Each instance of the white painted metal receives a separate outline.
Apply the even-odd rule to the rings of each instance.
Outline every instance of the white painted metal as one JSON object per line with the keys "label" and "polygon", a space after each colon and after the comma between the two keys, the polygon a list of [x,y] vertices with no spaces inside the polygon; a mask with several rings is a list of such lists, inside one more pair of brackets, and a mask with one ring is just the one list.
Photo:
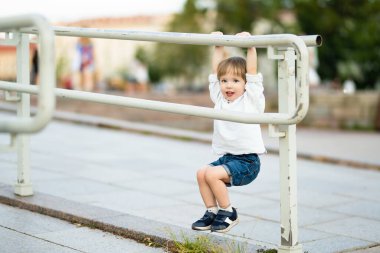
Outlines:
{"label": "white painted metal", "polygon": [[268,133],[269,137],[275,138],[284,137],[285,137],[285,132],[281,132],[278,125],[268,124]]}
{"label": "white painted metal", "polygon": [[[260,48],[265,48],[269,45],[283,46],[284,47],[293,46],[293,43],[285,40],[281,41],[281,38],[289,34],[266,35],[252,36],[241,38],[231,35],[216,35],[210,34],[188,33],[164,32],[151,32],[131,30],[109,29],[88,28],[72,27],[60,27],[56,26],[52,28],[57,36],[64,36],[85,37],[110,39],[129,40],[157,42],[181,44],[206,45],[215,45],[239,47],[249,47],[254,46]],[[320,46],[322,42],[321,36],[317,35],[308,35],[306,36],[299,36],[307,46]],[[31,28],[27,28],[20,31],[27,33],[38,34],[38,30]],[[265,44],[265,42],[269,42],[269,44]]]}
{"label": "white painted metal", "polygon": [[[302,253],[302,246],[298,242],[297,200],[297,180],[296,165],[297,161],[296,144],[296,124],[291,125],[280,125],[279,130],[285,135],[279,138],[280,146],[280,192],[281,234],[281,244],[278,251],[280,253],[291,252],[298,253]],[[296,56],[293,48],[288,48],[287,50],[279,52],[284,56],[284,60],[280,60],[278,63],[279,112],[284,113],[294,110],[296,105],[295,86],[295,64]]]}
{"label": "white painted metal", "polygon": [[[16,138],[16,146],[18,158],[17,175],[17,181],[14,187],[15,194],[22,196],[28,196],[33,195],[33,191],[31,183],[30,172],[30,139],[29,135],[25,134],[18,134]],[[21,82],[25,86],[29,86],[30,80],[30,68],[29,57],[30,53],[29,46],[29,40],[28,35],[19,33],[15,33],[14,36],[18,37],[17,52],[17,82]],[[20,95],[21,99],[17,104],[17,113],[18,119],[30,119],[30,95],[26,93],[23,93]]]}
{"label": "white painted metal", "polygon": [[[19,16],[4,18],[0,18],[0,31],[7,31],[12,30],[14,31],[23,27],[36,27],[39,33],[39,42],[41,43],[40,58],[40,77],[41,85],[39,85],[38,113],[33,117],[26,117],[3,120],[0,121],[0,132],[21,133],[31,133],[39,131],[49,122],[52,117],[55,105],[54,87],[55,87],[55,76],[54,41],[54,33],[46,20],[42,17],[38,15],[23,15]],[[24,55],[24,65],[27,58],[28,60],[30,55]],[[28,82],[22,81],[17,81],[24,84],[29,84],[29,79]],[[24,34],[23,36],[28,36]]]}
{"label": "white painted metal", "polygon": [[[262,114],[258,115],[251,115],[249,119],[244,119],[231,115],[223,119],[228,120],[247,123],[263,123],[267,120],[267,123],[284,124],[295,124],[300,122],[306,115],[309,104],[309,92],[307,80],[308,68],[308,53],[305,41],[312,46],[316,46],[321,44],[321,40],[320,36],[307,36],[301,37],[290,34],[262,35],[240,37],[232,35],[195,34],[189,33],[157,32],[151,32],[89,28],[65,27],[54,27],[55,35],[115,39],[159,42],[181,44],[206,45],[218,45],[223,46],[246,47],[294,47],[297,52],[298,59],[296,84],[297,88],[297,104],[295,109],[287,114],[269,115]],[[152,109],[151,103],[140,101],[137,108],[148,109]],[[23,29],[22,31],[28,33],[38,33],[37,29]],[[198,114],[190,114],[197,116],[203,116]],[[186,111],[176,110],[179,113]]]}
{"label": "white painted metal", "polygon": [[5,91],[5,101],[12,102],[16,102],[21,100],[21,97],[19,93],[14,94],[10,94],[12,93],[8,91]]}

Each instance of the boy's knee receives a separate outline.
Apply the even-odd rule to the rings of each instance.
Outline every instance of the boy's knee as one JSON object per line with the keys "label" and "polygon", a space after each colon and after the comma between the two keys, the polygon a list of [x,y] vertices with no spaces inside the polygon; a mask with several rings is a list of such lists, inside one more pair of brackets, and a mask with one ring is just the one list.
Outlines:
{"label": "boy's knee", "polygon": [[206,181],[205,180],[205,176],[207,167],[204,167],[200,169],[197,171],[197,178],[198,182]]}

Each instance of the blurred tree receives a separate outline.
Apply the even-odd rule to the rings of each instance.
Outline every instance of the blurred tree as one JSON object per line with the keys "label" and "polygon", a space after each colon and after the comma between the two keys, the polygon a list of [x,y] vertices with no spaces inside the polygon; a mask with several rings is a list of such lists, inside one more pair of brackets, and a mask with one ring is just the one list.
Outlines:
{"label": "blurred tree", "polygon": [[158,83],[161,79],[162,77],[161,73],[159,69],[159,64],[154,61],[154,58],[150,57],[151,53],[150,50],[145,49],[145,48],[141,46],[139,47],[138,47],[135,53],[135,58],[145,65],[148,69],[148,74],[150,82],[154,85]]}
{"label": "blurred tree", "polygon": [[[211,0],[215,3],[212,9],[216,11],[215,26],[214,30],[219,30],[228,34],[234,34],[241,31],[252,31],[259,20],[266,20],[271,26],[265,33],[320,34],[324,38],[324,42],[318,53],[320,62],[318,71],[323,79],[339,79],[343,81],[347,79],[354,79],[359,89],[372,88],[380,81],[380,23],[380,0],[268,0],[264,1],[254,0]],[[162,44],[158,44],[154,53],[154,70],[162,75],[171,77],[182,76],[191,83],[194,78],[208,60],[207,47],[201,46]],[[197,6],[197,0],[187,0],[181,13],[177,14],[168,26],[167,30],[173,32],[204,33],[204,24],[207,20],[204,10]],[[295,13],[296,21],[292,23],[285,22],[284,15],[290,12]]]}
{"label": "blurred tree", "polygon": [[217,13],[215,25],[216,29],[229,34],[235,34],[242,31],[247,31],[251,32],[257,22],[261,20],[266,20],[271,23],[270,32],[282,32],[287,25],[282,22],[281,17],[281,11],[292,6],[292,0],[268,0],[264,1],[254,0],[215,0],[215,8]]}
{"label": "blurred tree", "polygon": [[[182,45],[163,43],[158,43],[153,56],[153,61],[156,67],[154,71],[159,71],[162,76],[175,77],[183,77],[186,81],[186,85],[191,85],[194,79],[208,61],[208,48],[204,46]],[[198,7],[197,6],[197,0],[187,0],[184,5],[183,10],[181,13],[175,15],[173,19],[168,25],[167,30],[171,32],[196,33],[204,33],[203,28],[205,17],[205,11]]]}
{"label": "blurred tree", "polygon": [[256,1],[237,0],[233,1],[229,0],[216,0],[216,10],[217,14],[216,19],[216,30],[221,31],[228,34],[235,34],[241,31],[252,31],[252,22],[258,18],[258,10],[255,6],[261,4]]}
{"label": "blurred tree", "polygon": [[370,88],[374,88],[375,83],[380,80],[380,1],[375,0],[294,0],[294,7],[301,29],[307,34],[321,34],[324,39],[324,43],[319,52],[320,63],[319,72],[323,78],[327,78],[331,79],[338,78],[344,81],[344,79],[353,79],[356,83],[359,89]]}

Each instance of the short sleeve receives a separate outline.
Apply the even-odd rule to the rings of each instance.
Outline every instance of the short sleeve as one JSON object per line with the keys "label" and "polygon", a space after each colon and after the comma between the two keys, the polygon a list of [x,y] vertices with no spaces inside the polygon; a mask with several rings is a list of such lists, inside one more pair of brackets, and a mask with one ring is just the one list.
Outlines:
{"label": "short sleeve", "polygon": [[254,75],[250,74],[246,74],[246,78],[247,82],[246,87],[246,98],[257,111],[257,113],[263,113],[265,108],[265,102],[263,82],[263,77],[261,73],[259,73]]}
{"label": "short sleeve", "polygon": [[254,75],[252,74],[246,74],[246,77],[247,83],[260,83],[262,86],[263,81],[263,77],[261,73],[259,73]]}

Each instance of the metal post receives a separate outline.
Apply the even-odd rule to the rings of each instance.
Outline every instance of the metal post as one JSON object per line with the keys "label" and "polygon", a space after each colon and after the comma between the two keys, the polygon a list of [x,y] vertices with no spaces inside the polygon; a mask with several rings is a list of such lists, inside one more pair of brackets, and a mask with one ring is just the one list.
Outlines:
{"label": "metal post", "polygon": [[[28,196],[33,195],[33,191],[30,178],[30,139],[28,134],[17,134],[17,156],[18,160],[17,177],[17,182],[14,189],[15,194],[22,196]],[[24,84],[30,84],[30,66],[29,59],[30,55],[29,48],[29,35],[25,34],[17,33],[13,35],[19,37],[17,48],[17,82]],[[18,103],[17,112],[17,116],[21,118],[30,118],[30,95],[26,93],[21,93],[21,99]]]}
{"label": "metal post", "polygon": [[[297,160],[296,141],[296,124],[291,125],[280,125],[279,129],[284,135],[279,137],[280,147],[280,192],[281,226],[281,244],[278,251],[280,253],[302,253],[302,245],[299,244],[298,239],[297,203],[297,179],[296,164]],[[288,48],[278,53],[284,56],[283,60],[278,60],[279,112],[282,113],[291,111],[296,108],[295,83],[295,66],[296,56],[293,48]]]}

